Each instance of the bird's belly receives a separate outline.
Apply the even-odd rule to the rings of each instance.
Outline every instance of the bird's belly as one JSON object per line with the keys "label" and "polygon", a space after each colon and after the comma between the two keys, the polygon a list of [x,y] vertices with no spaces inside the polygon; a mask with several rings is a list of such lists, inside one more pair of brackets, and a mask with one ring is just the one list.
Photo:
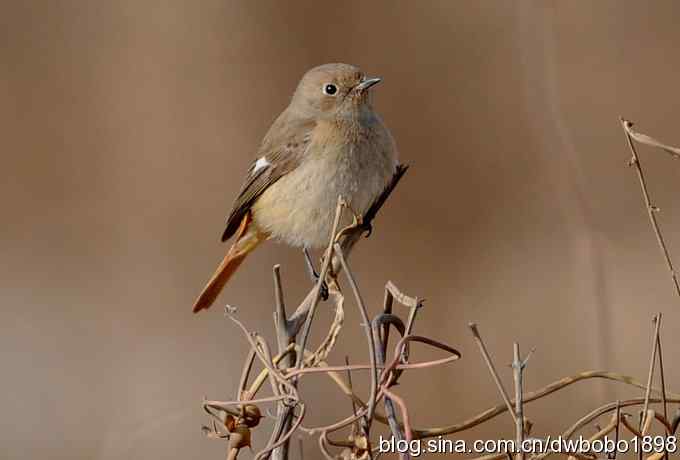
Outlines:
{"label": "bird's belly", "polygon": [[[355,152],[351,149],[346,148],[333,152],[326,152],[321,156],[309,158],[293,171],[280,179],[263,193],[254,204],[252,208],[254,221],[259,228],[273,238],[281,240],[293,246],[316,248],[327,246],[331,235],[333,220],[339,196],[343,197],[357,214],[363,214],[384,189],[395,170],[395,160],[384,156],[365,152]],[[349,213],[345,213],[344,224],[350,221]]]}

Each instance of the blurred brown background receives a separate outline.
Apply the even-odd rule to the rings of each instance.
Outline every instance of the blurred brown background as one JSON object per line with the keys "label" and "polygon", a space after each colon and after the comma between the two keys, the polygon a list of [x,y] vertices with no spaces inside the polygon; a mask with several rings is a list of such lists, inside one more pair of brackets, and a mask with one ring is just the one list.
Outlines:
{"label": "blurred brown background", "polygon": [[[459,421],[501,401],[466,327],[476,320],[499,364],[510,363],[513,339],[536,351],[526,374],[528,391],[574,372],[598,367],[646,379],[653,313],[663,311],[668,387],[680,392],[680,369],[672,359],[680,348],[680,310],[647,220],[618,120],[620,114],[638,122],[638,129],[678,145],[680,5],[677,1],[501,1],[355,2],[83,1],[3,1],[0,7],[1,238],[0,243],[0,459],[223,458],[224,445],[201,436],[201,397],[230,398],[237,382],[246,342],[217,309],[192,317],[191,303],[226,248],[218,242],[225,217],[262,135],[288,100],[300,75],[315,64],[336,61],[351,62],[384,79],[374,100],[397,139],[403,161],[413,166],[377,220],[374,236],[360,244],[351,261],[374,313],[380,304],[384,282],[391,278],[406,292],[428,298],[417,328],[462,350],[463,360],[447,368],[409,373],[399,391],[407,397],[417,426]],[[309,288],[299,251],[269,244],[249,259],[220,300],[240,307],[242,320],[271,336],[271,265],[281,262],[290,304]],[[527,407],[537,435],[559,432],[595,406],[633,392],[611,383],[590,381]],[[641,150],[669,244],[680,264],[680,212],[674,199],[680,191],[678,166],[659,152]],[[303,387],[313,403],[309,422],[328,422],[347,411],[349,405],[321,378]],[[357,313],[350,304],[341,348],[355,363],[366,360]],[[466,438],[512,436],[511,420],[504,415]],[[315,441],[307,440],[308,458],[317,458]]]}

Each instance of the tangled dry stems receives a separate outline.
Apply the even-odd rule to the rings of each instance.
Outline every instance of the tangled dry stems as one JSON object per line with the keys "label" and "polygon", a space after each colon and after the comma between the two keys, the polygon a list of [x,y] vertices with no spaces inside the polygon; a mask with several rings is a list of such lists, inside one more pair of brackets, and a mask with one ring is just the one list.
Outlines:
{"label": "tangled dry stems", "polygon": [[[319,449],[328,460],[376,458],[380,454],[371,441],[371,428],[375,422],[388,426],[395,439],[408,441],[453,434],[478,426],[505,412],[510,414],[514,422],[516,443],[520,443],[531,433],[532,423],[524,416],[524,405],[550,395],[578,382],[594,379],[618,382],[644,390],[644,397],[610,402],[591,411],[562,432],[562,438],[568,439],[610,412],[612,416],[604,427],[599,427],[589,440],[599,440],[614,432],[617,440],[624,429],[640,439],[650,433],[656,422],[667,436],[675,435],[680,421],[680,409],[669,419],[668,404],[680,404],[680,394],[666,392],[660,333],[662,314],[655,315],[651,354],[646,384],[627,376],[606,371],[587,371],[563,378],[532,392],[523,392],[523,375],[531,354],[521,357],[519,344],[513,344],[513,369],[514,399],[509,396],[477,325],[470,323],[470,330],[503,401],[464,421],[440,427],[420,428],[412,426],[407,402],[393,390],[403,372],[448,364],[459,359],[461,354],[450,346],[434,339],[413,333],[415,321],[422,307],[422,300],[404,294],[391,282],[387,281],[382,312],[371,319],[347,259],[348,254],[366,231],[371,231],[371,222],[408,168],[400,165],[390,185],[364,216],[355,216],[353,225],[339,229],[342,214],[348,208],[340,197],[336,211],[332,237],[324,254],[319,280],[291,315],[287,316],[279,265],[273,268],[275,299],[274,319],[278,352],[273,354],[270,347],[261,335],[248,329],[237,317],[234,309],[227,307],[226,316],[237,325],[250,345],[250,350],[244,363],[236,398],[228,401],[203,400],[203,408],[211,418],[211,427],[204,426],[204,432],[210,437],[228,440],[228,459],[236,459],[243,448],[249,447],[262,417],[262,406],[275,404],[274,425],[265,447],[255,454],[255,459],[288,460],[291,437],[298,432],[318,437]],[[298,383],[306,376],[319,373],[327,375],[351,403],[351,414],[324,426],[303,426],[307,405],[298,392]],[[360,313],[366,338],[368,364],[328,365],[327,359],[343,327],[345,298],[337,280],[343,271]],[[630,165],[635,166],[652,227],[679,297],[680,289],[672,261],[656,217],[659,210],[652,204],[635,142],[661,149],[676,158],[680,158],[680,150],[633,130],[631,121],[621,120],[632,156]],[[329,287],[329,299],[336,313],[323,339],[313,352],[306,348],[320,296],[323,279]],[[414,362],[410,359],[410,346],[415,341],[447,353],[445,357],[434,360]],[[371,386],[365,400],[355,393],[352,383],[352,372],[369,371]],[[623,410],[628,407],[642,407],[637,426]],[[598,457],[593,453],[568,453],[569,460],[594,460]],[[400,335],[389,360],[387,356],[391,328]],[[395,301],[407,309],[406,321],[392,310]],[[492,460],[508,458],[508,453],[498,452],[474,460]],[[651,454],[646,460],[668,459],[668,451]],[[273,396],[257,397],[267,380]],[[540,460],[555,452],[547,451],[531,455],[528,460]],[[251,375],[256,359],[263,368],[252,380]],[[654,388],[652,382],[657,368],[660,376],[660,388]],[[331,435],[351,427],[342,439],[333,439]],[[652,404],[662,404],[662,414],[650,408]],[[516,460],[524,460],[526,454],[516,454]],[[402,459],[409,458],[409,453],[399,453]],[[384,413],[377,408],[382,402]]]}

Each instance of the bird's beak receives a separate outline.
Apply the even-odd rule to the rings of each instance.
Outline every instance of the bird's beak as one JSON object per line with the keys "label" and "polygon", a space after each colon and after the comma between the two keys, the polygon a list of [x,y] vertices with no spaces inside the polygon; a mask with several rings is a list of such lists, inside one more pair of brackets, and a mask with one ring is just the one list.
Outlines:
{"label": "bird's beak", "polygon": [[381,78],[372,78],[364,80],[355,87],[357,91],[364,91],[380,82],[381,82]]}

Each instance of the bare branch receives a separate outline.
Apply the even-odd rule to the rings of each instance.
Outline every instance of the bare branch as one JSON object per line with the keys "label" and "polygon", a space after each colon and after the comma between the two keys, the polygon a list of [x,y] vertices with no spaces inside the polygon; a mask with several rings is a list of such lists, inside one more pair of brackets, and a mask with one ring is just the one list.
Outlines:
{"label": "bare branch", "polygon": [[478,345],[483,357],[501,395],[507,407],[508,411],[512,416],[514,421],[516,422],[516,416],[510,399],[501,381],[497,371],[488,352],[485,344],[479,333],[476,323],[470,323],[469,326],[473,336]]}
{"label": "bare branch", "polygon": [[649,404],[649,400],[654,371],[659,340],[659,333],[661,321],[661,312],[654,317],[655,329],[652,344],[652,351],[650,359],[647,383],[644,400],[643,416],[640,418],[639,429],[644,432],[642,428],[646,423],[644,418],[647,414]]}
{"label": "bare branch", "polygon": [[354,295],[362,317],[364,328],[368,343],[369,349],[369,357],[371,368],[371,392],[369,400],[366,418],[366,435],[369,434],[371,422],[376,403],[377,389],[378,372],[376,364],[376,350],[375,341],[371,329],[367,311],[356,282],[345,259],[342,248],[336,242],[335,247],[335,253],[338,258],[347,278]]}
{"label": "bare branch", "polygon": [[632,128],[634,124],[632,122],[622,119],[621,119],[624,125],[624,128],[627,134],[636,141],[643,144],[654,147],[659,148],[666,152],[674,158],[680,158],[680,148],[667,145],[645,134],[637,132]]}
{"label": "bare branch", "polygon": [[[633,141],[634,135],[637,136],[636,140],[641,138],[646,140],[651,139],[646,136],[635,133],[632,130],[633,123],[622,118],[620,120],[626,136],[627,141],[632,157],[629,164],[636,168],[637,173],[649,219],[674,284],[676,295],[680,298],[680,283],[676,273],[668,250],[657,221],[656,214],[660,209],[652,204],[642,167]],[[660,147],[662,145],[654,145],[653,143],[645,142],[649,145]]]}
{"label": "bare branch", "polygon": [[522,389],[524,364],[521,359],[519,345],[518,343],[513,343],[513,363],[512,363],[515,392],[515,413],[516,443],[518,451],[516,458],[519,460],[524,460],[524,455],[519,448],[523,445],[524,437],[524,426],[523,403],[523,393]]}

